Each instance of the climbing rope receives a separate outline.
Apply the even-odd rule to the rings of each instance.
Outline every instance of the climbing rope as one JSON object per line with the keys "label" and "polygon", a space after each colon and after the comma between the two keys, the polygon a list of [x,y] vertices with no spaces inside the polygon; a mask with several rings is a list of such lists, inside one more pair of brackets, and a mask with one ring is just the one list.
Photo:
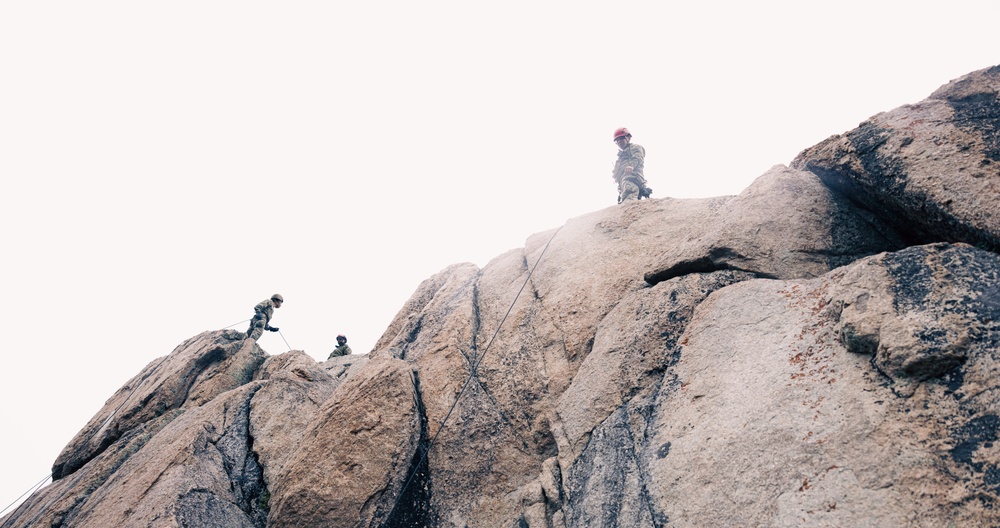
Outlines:
{"label": "climbing rope", "polygon": [[[146,380],[150,378],[160,366],[169,356],[169,354],[161,359],[140,382],[131,390],[129,394],[114,410],[90,436],[85,444],[89,444],[97,434],[105,428],[116,415],[119,410],[125,405]],[[25,492],[2,510],[0,510],[0,516],[23,498],[32,494],[42,487],[52,476],[51,472],[38,483]],[[227,329],[250,321],[252,319],[247,319],[222,328]],[[284,336],[278,331],[289,350],[292,350]],[[65,492],[65,490],[56,497],[57,501]],[[20,504],[11,514],[11,518],[20,506]],[[6,526],[6,519],[0,527]],[[37,516],[32,521],[32,523],[37,520]],[[52,505],[56,502],[52,500]],[[72,488],[72,485],[66,488]]]}
{"label": "climbing rope", "polygon": [[285,343],[288,348],[289,351],[292,350],[292,349],[283,335],[280,331],[280,330],[277,332],[282,339]]}
{"label": "climbing rope", "polygon": [[20,496],[1,510],[0,511],[0,517],[9,509],[15,504],[17,504],[23,498],[32,494],[43,486],[51,477],[51,473],[49,473],[41,480],[30,488]]}
{"label": "climbing rope", "polygon": [[[242,321],[241,321],[225,327],[222,329],[227,329],[250,321],[253,319],[247,319]],[[293,349],[289,344],[287,340],[284,336],[280,331],[277,332],[287,346],[289,351]]]}
{"label": "climbing rope", "polygon": [[563,227],[559,227],[543,248],[537,260],[530,270],[525,280],[493,334],[484,351],[473,364],[469,374],[455,400],[435,434],[428,443],[417,464],[413,466],[413,469],[396,498],[383,526],[391,519],[399,504],[406,490],[412,482],[421,467],[425,461],[437,438],[445,427],[452,413],[461,399],[467,388],[476,375],[479,366],[488,353],[501,328],[511,312],[517,301],[552,241]]}
{"label": "climbing rope", "polygon": [[230,325],[225,327],[222,328],[224,329],[228,329],[241,324],[251,321],[251,319],[247,319]]}
{"label": "climbing rope", "polygon": [[[96,428],[90,435],[84,445],[90,444],[94,437],[106,427],[118,412],[131,398],[136,392],[156,371],[169,356],[169,354],[162,357],[152,369],[150,369],[149,374],[142,378],[136,386],[131,390],[127,396],[102,423],[100,427]],[[51,505],[56,503],[67,491],[73,487],[82,475],[78,468],[77,475],[71,485],[67,486],[44,508],[26,526],[33,525],[40,515],[46,511]],[[42,486],[36,485],[33,489],[25,493],[21,497],[34,492]],[[40,482],[43,483],[53,475],[50,473]],[[10,519],[21,505],[11,513]],[[0,527],[6,526],[6,519]],[[16,503],[19,498],[12,503]]]}
{"label": "climbing rope", "polygon": [[[386,518],[387,522],[396,510],[402,497],[426,459],[437,438],[445,427],[451,415],[464,394],[467,388],[476,375],[480,364],[484,360],[504,323],[508,317],[552,241],[563,227],[559,227],[546,243],[508,309],[499,323],[496,330],[487,345],[483,353],[474,362],[467,378],[461,387],[460,391],[437,431],[428,443],[426,448],[398,494],[392,508]],[[151,371],[149,375],[143,378],[116,409],[109,416],[90,436],[86,443],[90,442],[97,433],[101,431],[127,402],[141,385],[149,378],[169,355],[163,357]],[[39,489],[52,477],[51,472],[1,511],[0,515],[26,496],[32,494]],[[74,485],[81,475],[78,474],[76,479],[48,504],[54,504]],[[224,327],[226,329],[250,321],[250,318]],[[278,333],[290,351],[290,346],[282,333]],[[39,515],[48,509],[47,505],[29,524],[34,523]],[[20,505],[12,513],[8,520],[20,509]],[[7,525],[5,520],[0,527]]]}

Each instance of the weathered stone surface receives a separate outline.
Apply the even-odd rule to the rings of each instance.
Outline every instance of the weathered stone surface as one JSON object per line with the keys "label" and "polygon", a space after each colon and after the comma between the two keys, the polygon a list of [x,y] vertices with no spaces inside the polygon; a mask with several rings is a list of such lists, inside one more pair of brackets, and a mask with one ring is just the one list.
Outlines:
{"label": "weathered stone surface", "polygon": [[320,364],[332,377],[342,382],[360,372],[364,368],[367,363],[369,358],[369,354],[351,354],[351,355],[335,357],[325,361]]}
{"label": "weathered stone surface", "polygon": [[[406,362],[385,358],[379,365],[347,381],[317,412],[282,474],[276,478],[271,489],[271,509],[267,525],[276,527],[327,526],[380,526],[386,521],[411,468],[422,453],[418,452],[426,434],[416,386],[418,382]],[[411,500],[402,503],[399,510],[422,522],[430,519],[416,513]],[[425,494],[424,483],[418,477],[409,493]]]}
{"label": "weathered stone surface", "polygon": [[647,400],[644,395],[617,409],[612,415],[595,429],[585,449],[569,466],[564,482],[566,498],[562,506],[566,526],[574,527],[593,526],[613,526],[648,527],[665,525],[667,520],[655,507],[646,489],[649,481],[648,468],[640,459],[644,429],[636,421],[636,404]]}
{"label": "weathered stone surface", "polygon": [[73,475],[55,483],[50,494],[50,501],[19,510],[11,519],[10,526],[211,526],[263,527],[266,516],[262,501],[266,488],[263,483],[261,467],[250,448],[252,441],[248,434],[250,401],[260,385],[252,384],[219,396],[207,404],[187,411],[175,410],[159,419],[170,422],[158,430],[147,426],[154,420],[140,427],[136,438],[123,437]]}
{"label": "weathered stone surface", "polygon": [[[990,322],[1000,315],[1000,288],[996,271],[991,264],[992,254],[947,249],[946,245],[928,246],[939,251],[926,256],[910,251],[887,255],[878,261],[879,271],[870,270],[875,264],[853,269],[842,279],[837,296],[843,304],[837,329],[841,342],[852,352],[873,355],[873,363],[892,383],[893,390],[902,395],[910,396],[920,381],[942,375],[966,361],[972,343],[979,341],[988,330]],[[966,267],[960,274],[949,269],[956,266]],[[972,276],[967,270],[975,270],[979,274]]]}
{"label": "weathered stone surface", "polygon": [[118,391],[64,449],[55,462],[52,471],[54,479],[60,479],[76,470],[128,431],[171,410],[203,404],[222,392],[249,382],[265,355],[258,347],[241,332],[227,330],[215,332],[205,332],[179,345],[174,352],[151,363]]}
{"label": "weathered stone surface", "polygon": [[969,74],[944,86],[923,101],[874,116],[846,134],[835,136],[801,153],[792,164],[793,168],[814,172],[829,186],[895,226],[912,244],[940,241],[963,242],[995,250],[1000,247],[1000,73],[1000,65]]}
{"label": "weathered stone surface", "polygon": [[[506,515],[511,515],[516,504],[504,494],[508,487],[518,485],[526,467],[535,467],[532,454],[523,452],[525,441],[517,436],[511,424],[511,415],[496,398],[508,399],[513,395],[496,394],[487,388],[481,375],[470,376],[474,364],[481,359],[485,346],[481,331],[481,310],[477,302],[479,270],[473,265],[456,265],[423,282],[413,297],[420,303],[410,303],[397,317],[390,329],[376,347],[372,362],[388,354],[404,360],[420,372],[419,396],[426,418],[427,437],[434,440],[434,446],[427,454],[428,464],[434,473],[422,483],[427,495],[421,504],[410,504],[407,509],[421,512],[421,516],[443,525],[458,525],[468,522],[469,511],[506,509]],[[393,521],[393,526],[410,526],[397,516]],[[451,420],[447,428],[441,429],[446,417]],[[493,464],[483,465],[482,460],[491,460]]]}
{"label": "weathered stone surface", "polygon": [[174,410],[147,421],[121,435],[119,439],[95,456],[70,476],[54,482],[33,495],[20,506],[3,518],[3,527],[66,526],[84,526],[73,521],[81,504],[86,504],[92,493],[106,483],[110,477],[116,473],[130,457],[143,448],[151,438],[178,416],[182,411]]}
{"label": "weathered stone surface", "polygon": [[[922,210],[912,201],[866,212],[843,198],[851,187],[807,172],[777,166],[737,197],[631,202],[591,213],[529,238],[524,247],[500,255],[481,269],[468,263],[451,266],[422,283],[370,353],[317,363],[300,351],[269,357],[237,332],[211,332],[195,337],[130,381],[59,456],[58,479],[4,519],[4,526],[278,526],[574,528],[588,526],[999,526],[1000,402],[1000,256],[966,244],[938,243],[900,249],[892,227],[911,239],[961,232],[943,226],[933,212],[916,228]],[[970,104],[945,116],[957,130],[971,125],[984,84],[960,81],[943,90],[945,105]],[[989,218],[993,211],[980,202],[964,213]],[[978,144],[957,152],[960,168]],[[993,136],[980,132],[983,156]]]}
{"label": "weathered stone surface", "polygon": [[[338,385],[315,361],[298,351],[264,359],[262,351],[251,341],[233,340],[235,353],[227,359],[204,360],[205,356],[223,359],[229,331],[205,333],[178,346],[173,353],[144,369],[146,383],[132,381],[111,399],[97,418],[108,416],[125,401],[173,401],[173,408],[144,420],[118,420],[117,427],[130,427],[73,473],[57,481],[5,519],[5,526],[63,525],[72,526],[157,525],[174,522],[181,526],[264,526],[268,509],[269,493],[266,483],[275,472],[282,470],[291,450],[287,446],[298,443],[302,431],[311,421],[312,415]],[[186,400],[176,392],[187,382],[192,387]],[[191,364],[209,366],[192,375]],[[136,404],[136,416],[145,412],[141,402]],[[203,399],[217,392],[207,403]]]}
{"label": "weathered stone surface", "polygon": [[748,271],[762,277],[781,278],[811,278],[874,253],[904,248],[903,240],[887,225],[873,215],[851,205],[847,199],[831,192],[814,174],[795,170],[780,165],[774,167],[755,181],[750,187],[715,211],[713,217],[702,226],[688,224],[691,233],[677,246],[668,248],[663,258],[644,278],[652,284],[688,273],[702,273],[725,269]]}
{"label": "weathered stone surface", "polygon": [[[478,523],[506,525],[521,515],[522,504],[538,504],[535,484],[542,463],[558,454],[554,408],[592,348],[597,327],[626,293],[649,289],[641,278],[667,242],[682,235],[685,217],[707,217],[723,199],[648,201],[610,208],[574,219],[559,230],[532,236],[525,249],[500,255],[480,271],[469,265],[456,265],[424,282],[375,348],[373,358],[389,353],[414,364],[421,376],[421,390],[431,437],[436,439],[430,454],[430,506],[444,527]],[[451,410],[450,425],[442,430],[439,426]],[[469,383],[461,399],[456,399],[467,379]],[[471,379],[472,365],[481,360]],[[544,251],[544,261],[535,266]]]}
{"label": "weathered stone surface", "polygon": [[[675,526],[992,526],[998,524],[996,466],[1000,458],[995,442],[998,405],[996,382],[998,331],[996,281],[1000,272],[1000,257],[972,248],[941,245],[914,248],[874,257],[812,281],[746,281],[718,291],[699,306],[681,341],[680,358],[662,385],[645,437],[624,444],[642,451],[648,477],[646,485],[654,515]],[[919,357],[940,344],[943,335],[964,333],[963,362],[955,363],[948,355],[924,359],[938,365],[917,372],[918,386],[901,395],[896,389],[899,379],[886,376],[867,354],[853,353],[843,345],[844,327],[859,320],[859,292],[867,288],[875,320],[895,316],[906,328],[878,335],[877,355],[920,341]]]}
{"label": "weathered stone surface", "polygon": [[266,482],[277,482],[294,452],[293,446],[299,445],[303,432],[315,421],[317,412],[341,382],[330,376],[329,372],[303,352],[293,351],[276,356],[267,357],[254,379],[264,381],[254,397],[250,413],[250,434],[254,439],[253,448],[261,460]]}
{"label": "weathered stone surface", "polygon": [[596,331],[593,348],[574,377],[570,386],[561,396],[557,405],[559,453],[564,464],[575,459],[590,440],[590,433],[641,389],[656,383],[670,364],[676,360],[676,341],[686,328],[695,307],[714,291],[737,282],[754,278],[750,272],[720,271],[714,273],[689,275],[658,284],[654,287],[630,292],[608,313]]}

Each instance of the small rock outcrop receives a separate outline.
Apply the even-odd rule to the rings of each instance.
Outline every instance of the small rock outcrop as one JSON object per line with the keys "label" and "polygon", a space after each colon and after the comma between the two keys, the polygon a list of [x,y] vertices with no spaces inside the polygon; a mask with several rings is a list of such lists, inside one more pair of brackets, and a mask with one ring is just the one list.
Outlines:
{"label": "small rock outcrop", "polygon": [[518,528],[717,526],[1000,526],[1000,282],[997,117],[1000,68],[990,68],[954,81],[920,103],[875,116],[855,130],[806,150],[789,167],[775,166],[738,196],[691,200],[657,199],[611,206],[528,238],[524,247],[498,256],[481,269],[471,264],[453,264],[420,284],[370,353],[316,362],[299,350],[271,357],[237,331],[205,331],[154,362],[118,391],[54,461],[52,483],[0,521],[1,528],[38,526],[453,527],[480,526]]}

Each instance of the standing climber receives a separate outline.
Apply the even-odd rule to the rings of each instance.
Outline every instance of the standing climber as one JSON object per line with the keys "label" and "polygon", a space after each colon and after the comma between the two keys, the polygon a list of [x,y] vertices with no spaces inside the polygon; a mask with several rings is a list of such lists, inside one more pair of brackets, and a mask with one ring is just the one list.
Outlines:
{"label": "standing climber", "polygon": [[277,293],[257,304],[254,308],[255,314],[251,320],[250,325],[247,331],[247,337],[256,341],[262,334],[264,330],[275,332],[279,331],[279,328],[270,326],[269,323],[273,314],[274,309],[282,307],[283,297]]}
{"label": "standing climber", "polygon": [[620,150],[613,171],[613,178],[618,187],[618,203],[630,200],[636,200],[650,196],[652,190],[646,186],[646,181],[643,175],[643,168],[645,152],[644,147],[631,142],[631,135],[627,128],[622,127],[614,131],[614,141]]}
{"label": "standing climber", "polygon": [[328,360],[335,357],[344,356],[352,354],[352,350],[347,344],[347,339],[345,335],[341,334],[336,337],[338,345],[331,353],[328,357]]}

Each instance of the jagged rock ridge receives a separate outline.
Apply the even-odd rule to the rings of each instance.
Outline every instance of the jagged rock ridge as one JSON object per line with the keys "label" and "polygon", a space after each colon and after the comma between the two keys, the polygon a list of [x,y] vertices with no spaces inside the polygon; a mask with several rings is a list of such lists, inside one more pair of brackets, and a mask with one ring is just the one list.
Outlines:
{"label": "jagged rock ridge", "polygon": [[952,81],[925,101],[875,116],[854,130],[806,150],[790,165],[772,168],[739,196],[696,200],[657,199],[606,208],[529,238],[524,248],[500,255],[482,269],[467,263],[451,266],[421,284],[370,353],[318,363],[299,351],[271,357],[235,331],[206,332],[189,340],[130,380],[68,445],[52,467],[57,480],[4,519],[2,526],[411,526],[568,527],[601,526],[999,526],[998,367],[1000,300],[998,242],[1000,66]]}

